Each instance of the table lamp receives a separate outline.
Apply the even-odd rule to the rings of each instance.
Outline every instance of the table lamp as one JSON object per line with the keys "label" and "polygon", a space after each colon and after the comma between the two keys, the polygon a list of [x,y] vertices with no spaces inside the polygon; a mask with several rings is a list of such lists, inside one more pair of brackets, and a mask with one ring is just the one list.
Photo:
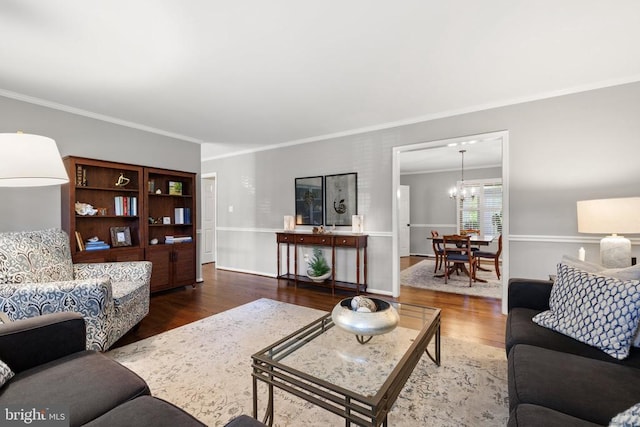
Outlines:
{"label": "table lamp", "polygon": [[58,185],[68,182],[68,177],[54,139],[38,135],[18,133],[0,133],[0,181],[0,187],[24,187]]}
{"label": "table lamp", "polygon": [[630,240],[615,233],[635,234],[640,232],[640,197],[630,197],[628,198],[618,198],[577,201],[578,231],[582,233],[603,234],[611,234],[600,241],[600,252],[601,264],[608,268],[614,268],[627,267],[631,265],[631,244]]}

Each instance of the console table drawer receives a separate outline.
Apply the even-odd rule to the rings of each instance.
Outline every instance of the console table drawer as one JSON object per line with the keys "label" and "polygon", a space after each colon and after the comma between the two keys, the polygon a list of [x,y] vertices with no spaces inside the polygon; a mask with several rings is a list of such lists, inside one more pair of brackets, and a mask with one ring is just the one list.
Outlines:
{"label": "console table drawer", "polygon": [[290,235],[292,234],[277,233],[277,242],[280,243],[293,243],[294,241],[294,236]]}
{"label": "console table drawer", "polygon": [[332,240],[331,236],[319,235],[300,235],[295,237],[295,242],[299,244],[320,245],[332,246]]}
{"label": "console table drawer", "polygon": [[335,245],[338,246],[344,246],[355,247],[357,244],[359,238],[355,236],[341,236],[337,235],[335,239]]}

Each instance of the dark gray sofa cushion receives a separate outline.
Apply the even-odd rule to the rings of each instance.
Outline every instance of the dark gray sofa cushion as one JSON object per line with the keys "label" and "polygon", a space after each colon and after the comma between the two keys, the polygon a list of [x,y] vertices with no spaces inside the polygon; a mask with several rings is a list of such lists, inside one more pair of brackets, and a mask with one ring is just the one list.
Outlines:
{"label": "dark gray sofa cushion", "polygon": [[518,406],[511,412],[507,427],[538,427],[542,426],[547,427],[599,427],[601,425],[570,416],[566,414],[547,408],[541,406],[528,404],[523,404]]}
{"label": "dark gray sofa cushion", "polygon": [[161,399],[149,396],[142,396],[124,403],[85,425],[87,427],[179,427],[207,427],[191,415],[179,408]]}
{"label": "dark gray sofa cushion", "polygon": [[116,406],[139,396],[150,394],[148,386],[138,375],[116,362],[100,353],[89,351],[82,351],[19,373],[3,387],[0,396],[0,404],[4,405],[29,403],[38,404],[58,404],[68,406],[70,414],[70,426],[79,426],[107,412]]}
{"label": "dark gray sofa cushion", "polygon": [[508,358],[508,381],[510,410],[516,409],[517,405],[528,403],[542,406],[582,419],[598,424],[607,425],[611,418],[617,414],[640,402],[640,370],[616,364],[528,345],[518,344],[512,348]]}
{"label": "dark gray sofa cushion", "polygon": [[629,355],[626,359],[620,360],[614,358],[602,351],[596,348],[580,342],[572,338],[536,324],[531,319],[540,311],[527,308],[514,308],[510,311],[507,321],[505,339],[505,347],[508,355],[514,345],[521,344],[527,344],[554,350],[619,364],[640,369],[640,349],[632,347]]}
{"label": "dark gray sofa cushion", "polygon": [[64,312],[32,317],[13,322],[5,323],[0,326],[0,359],[9,365],[14,372],[19,372],[76,352],[86,350],[85,327],[85,321],[79,313]]}

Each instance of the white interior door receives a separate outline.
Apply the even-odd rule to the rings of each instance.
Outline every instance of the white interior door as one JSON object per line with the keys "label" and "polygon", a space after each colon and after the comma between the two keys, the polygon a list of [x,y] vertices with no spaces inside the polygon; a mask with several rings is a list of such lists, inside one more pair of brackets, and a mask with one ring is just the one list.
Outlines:
{"label": "white interior door", "polygon": [[404,185],[400,185],[399,215],[399,222],[398,226],[399,232],[399,254],[401,257],[410,255],[410,186]]}
{"label": "white interior door", "polygon": [[201,264],[215,262],[215,224],[216,202],[216,182],[215,177],[206,177],[201,179],[202,221],[202,229]]}

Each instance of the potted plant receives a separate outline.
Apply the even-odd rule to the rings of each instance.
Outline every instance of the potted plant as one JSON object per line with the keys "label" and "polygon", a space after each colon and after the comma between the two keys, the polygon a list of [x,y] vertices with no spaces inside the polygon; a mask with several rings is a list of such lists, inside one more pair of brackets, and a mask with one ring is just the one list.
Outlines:
{"label": "potted plant", "polygon": [[312,258],[308,261],[307,274],[308,277],[315,282],[322,282],[326,279],[331,275],[331,269],[324,257],[323,253],[320,248],[314,248]]}

